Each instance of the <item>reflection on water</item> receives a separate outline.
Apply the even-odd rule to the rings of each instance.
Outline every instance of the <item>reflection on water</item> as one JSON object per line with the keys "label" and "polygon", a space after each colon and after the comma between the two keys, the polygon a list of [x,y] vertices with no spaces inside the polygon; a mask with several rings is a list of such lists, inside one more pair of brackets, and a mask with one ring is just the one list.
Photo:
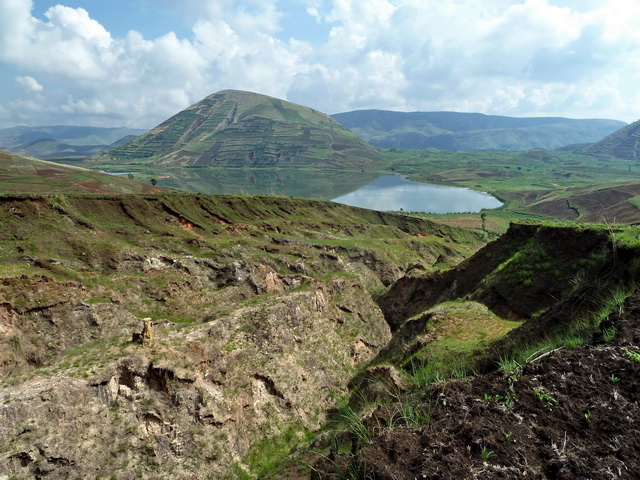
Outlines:
{"label": "reflection on water", "polygon": [[351,193],[332,199],[339,203],[382,211],[398,210],[435,213],[478,212],[483,209],[491,209],[501,206],[501,202],[489,194],[465,188],[426,184],[408,181],[399,176],[393,175],[379,177],[371,183]]}
{"label": "reflection on water", "polygon": [[156,178],[158,186],[181,189],[185,191],[212,194],[268,194],[323,199],[332,199],[337,202],[382,211],[397,210],[437,213],[472,212],[499,207],[502,203],[488,194],[464,188],[411,182],[398,175],[380,175],[361,171],[270,169],[248,169],[186,168],[164,169],[145,168],[133,174],[142,173]]}
{"label": "reflection on water", "polygon": [[186,169],[178,169],[164,170],[158,174],[158,186],[176,188],[187,191],[211,194],[268,194],[323,199],[329,199],[346,194],[372,182],[379,175],[374,173],[356,172],[310,170],[273,170],[251,169]]}

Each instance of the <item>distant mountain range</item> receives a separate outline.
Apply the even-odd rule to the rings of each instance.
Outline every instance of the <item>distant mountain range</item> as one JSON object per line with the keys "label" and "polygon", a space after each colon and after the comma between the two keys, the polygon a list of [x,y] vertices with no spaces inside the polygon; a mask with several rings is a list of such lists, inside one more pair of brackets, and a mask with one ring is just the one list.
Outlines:
{"label": "distant mountain range", "polygon": [[267,167],[284,166],[303,166],[348,168],[369,166],[381,160],[381,154],[344,127],[327,115],[307,107],[264,95],[234,90],[225,90],[209,96],[172,117],[143,135],[126,144],[93,158],[98,162],[106,163],[134,162],[172,167],[195,166]]}
{"label": "distant mountain range", "polygon": [[0,129],[0,149],[26,156],[52,160],[91,158],[96,163],[133,163],[170,166],[227,166],[238,167],[299,166],[360,168],[378,164],[384,155],[376,148],[463,150],[505,150],[520,151],[538,148],[551,150],[559,148],[597,156],[619,156],[623,158],[638,158],[640,125],[605,119],[580,120],[556,117],[522,118],[451,112],[398,112],[378,110],[353,111],[329,116],[310,108],[256,93],[234,90],[225,90],[209,96],[175,115],[149,131],[131,129],[72,126],[17,127]]}
{"label": "distant mountain range", "polygon": [[48,159],[83,157],[97,154],[117,145],[124,139],[128,141],[145,132],[145,130],[124,128],[111,128],[76,126],[48,126],[32,127],[20,126],[10,128],[0,129],[0,149],[26,156]]}
{"label": "distant mountain range", "polygon": [[625,122],[603,119],[590,119],[584,120],[555,117],[540,117],[522,118],[487,115],[476,113],[438,112],[399,112],[379,110],[362,110],[331,115],[334,119],[374,146],[384,148],[411,148],[416,149],[435,148],[443,150],[460,150],[464,151],[483,150],[509,150],[520,151],[538,148],[550,150],[569,144],[582,144],[596,142],[615,131],[625,126]]}

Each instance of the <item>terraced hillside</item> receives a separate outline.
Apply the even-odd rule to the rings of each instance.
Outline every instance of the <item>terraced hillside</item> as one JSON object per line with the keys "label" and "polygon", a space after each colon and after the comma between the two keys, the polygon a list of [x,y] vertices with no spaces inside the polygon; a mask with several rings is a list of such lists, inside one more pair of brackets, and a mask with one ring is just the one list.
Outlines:
{"label": "terraced hillside", "polygon": [[583,149],[582,153],[604,158],[611,157],[636,161],[640,160],[640,120],[639,120],[613,133],[600,141],[589,146]]}
{"label": "terraced hillside", "polygon": [[318,168],[331,167],[357,168],[374,164],[380,159],[379,153],[328,116],[314,110],[282,100],[249,92],[226,90],[212,95],[184,110],[133,141],[95,158],[101,163],[122,163],[135,162],[172,167],[179,166],[209,166],[262,167],[306,165]]}

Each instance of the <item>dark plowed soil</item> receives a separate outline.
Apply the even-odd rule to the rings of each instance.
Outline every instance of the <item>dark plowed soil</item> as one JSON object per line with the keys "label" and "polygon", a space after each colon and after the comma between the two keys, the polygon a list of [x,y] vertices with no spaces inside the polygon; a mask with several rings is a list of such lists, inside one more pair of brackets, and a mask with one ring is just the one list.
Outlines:
{"label": "dark plowed soil", "polygon": [[627,302],[625,313],[612,317],[612,323],[619,331],[616,338],[606,343],[580,347],[574,350],[557,350],[526,365],[511,375],[495,372],[476,378],[437,385],[422,394],[423,402],[431,409],[431,421],[423,427],[388,426],[394,406],[379,408],[367,421],[373,439],[352,457],[334,454],[317,463],[312,478],[352,478],[355,471],[357,478],[395,480],[432,479],[636,479],[640,477],[640,358],[634,358],[634,352],[640,352],[640,293]]}

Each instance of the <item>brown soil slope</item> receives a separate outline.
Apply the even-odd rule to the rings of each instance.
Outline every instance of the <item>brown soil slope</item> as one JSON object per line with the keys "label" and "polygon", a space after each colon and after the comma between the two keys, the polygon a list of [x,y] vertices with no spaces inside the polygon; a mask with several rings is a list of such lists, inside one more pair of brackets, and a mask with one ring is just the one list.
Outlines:
{"label": "brown soil slope", "polygon": [[624,223],[635,224],[639,223],[638,209],[635,202],[640,193],[640,183],[630,183],[611,187],[595,189],[591,187],[583,187],[569,190],[571,197],[556,198],[557,192],[531,192],[524,195],[523,200],[527,206],[522,210],[531,213],[570,221],[589,222]]}
{"label": "brown soil slope", "polygon": [[535,479],[634,479],[640,477],[640,393],[637,387],[640,373],[640,292],[627,301],[624,313],[611,317],[611,324],[620,332],[613,341],[575,349],[555,351],[509,374],[500,371],[476,378],[437,385],[420,394],[431,419],[427,425],[417,428],[391,426],[391,412],[398,412],[394,405],[379,408],[365,422],[372,434],[371,443],[360,450],[353,460],[335,455],[317,463],[311,478],[344,478],[346,471],[359,471],[362,478],[379,480],[528,478]]}

